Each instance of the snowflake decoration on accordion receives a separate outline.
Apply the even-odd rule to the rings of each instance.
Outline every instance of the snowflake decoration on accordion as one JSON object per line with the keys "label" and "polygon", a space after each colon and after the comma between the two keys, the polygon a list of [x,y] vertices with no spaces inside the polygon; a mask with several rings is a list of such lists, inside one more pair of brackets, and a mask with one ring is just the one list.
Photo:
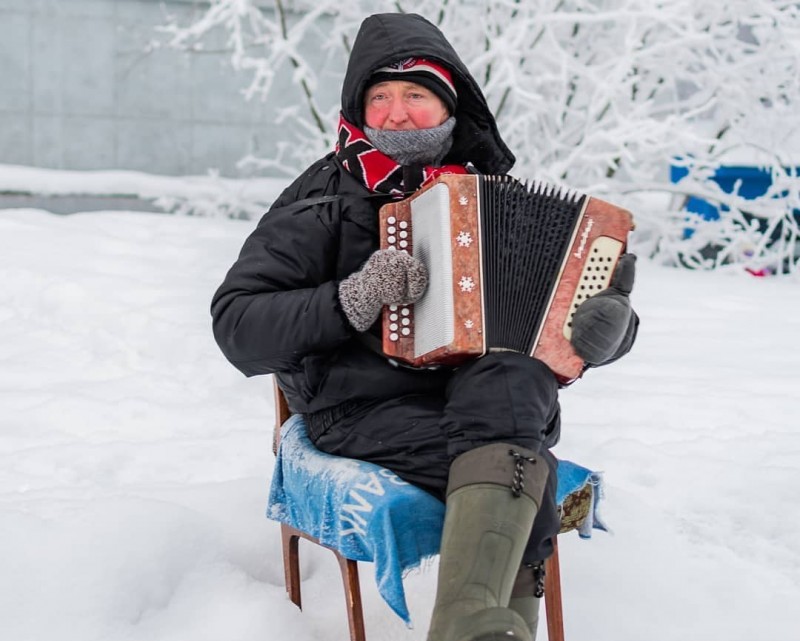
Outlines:
{"label": "snowflake decoration on accordion", "polygon": [[462,206],[466,206],[468,203],[468,199],[466,196],[462,195],[459,199],[459,204]]}
{"label": "snowflake decoration on accordion", "polygon": [[464,327],[469,330],[474,328],[474,322],[472,319],[468,319],[464,321]]}
{"label": "snowflake decoration on accordion", "polygon": [[472,244],[473,240],[471,234],[467,231],[462,231],[457,235],[456,240],[460,247],[468,247]]}
{"label": "snowflake decoration on accordion", "polygon": [[459,286],[462,292],[466,292],[470,293],[474,290],[476,285],[474,279],[468,276],[462,276],[459,282]]}

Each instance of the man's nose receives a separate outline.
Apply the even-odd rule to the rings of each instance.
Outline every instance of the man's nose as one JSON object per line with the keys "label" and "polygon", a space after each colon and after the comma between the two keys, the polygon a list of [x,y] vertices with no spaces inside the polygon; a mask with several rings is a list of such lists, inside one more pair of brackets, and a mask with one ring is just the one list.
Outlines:
{"label": "man's nose", "polygon": [[402,102],[403,101],[396,101],[396,100],[392,102],[390,109],[389,116],[390,121],[394,123],[400,124],[404,122],[408,119],[408,114],[406,109]]}

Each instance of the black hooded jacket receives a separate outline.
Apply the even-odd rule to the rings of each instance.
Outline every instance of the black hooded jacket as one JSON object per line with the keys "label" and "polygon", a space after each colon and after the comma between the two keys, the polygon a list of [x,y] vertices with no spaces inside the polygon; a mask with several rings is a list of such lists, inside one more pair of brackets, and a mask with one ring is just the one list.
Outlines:
{"label": "black hooded jacket", "polygon": [[442,63],[451,71],[458,98],[455,115],[456,125],[453,134],[454,143],[443,163],[472,163],[482,174],[503,174],[509,171],[516,160],[500,136],[495,120],[477,83],[439,29],[417,14],[378,14],[365,19],[354,43],[342,88],[342,111],[345,119],[363,129],[364,124],[364,108],[363,99],[366,83],[374,70],[409,57],[421,57]]}
{"label": "black hooded jacket", "polygon": [[[447,371],[414,370],[395,366],[365,346],[346,319],[338,300],[338,283],[359,268],[379,246],[378,209],[389,198],[371,193],[343,168],[332,153],[312,165],[283,192],[246,241],[239,256],[213,298],[211,309],[215,339],[228,360],[247,376],[276,373],[293,412],[310,413],[351,400],[388,398],[413,393],[436,393],[444,388]],[[482,173],[505,173],[516,160],[502,140],[481,90],[442,33],[424,18],[411,14],[382,14],[365,19],[355,41],[343,85],[342,109],[345,119],[363,127],[363,91],[368,78],[376,68],[413,55],[439,61],[451,70],[458,95],[453,145],[445,163],[471,163]]]}
{"label": "black hooded jacket", "polygon": [[[333,153],[310,166],[280,196],[247,239],[238,258],[212,299],[213,334],[226,358],[247,376],[276,373],[292,410],[307,414],[359,399],[383,399],[418,393],[442,393],[450,372],[446,370],[418,370],[392,365],[386,358],[370,350],[347,321],[338,301],[338,283],[359,268],[379,246],[378,210],[390,197],[372,193],[343,168]],[[472,164],[480,173],[501,174],[512,168],[515,158],[502,140],[482,92],[443,34],[426,19],[414,14],[381,14],[365,19],[355,41],[343,84],[342,111],[346,120],[363,127],[363,92],[372,71],[406,57],[424,57],[440,62],[451,70],[458,97],[453,144],[443,163]]]}

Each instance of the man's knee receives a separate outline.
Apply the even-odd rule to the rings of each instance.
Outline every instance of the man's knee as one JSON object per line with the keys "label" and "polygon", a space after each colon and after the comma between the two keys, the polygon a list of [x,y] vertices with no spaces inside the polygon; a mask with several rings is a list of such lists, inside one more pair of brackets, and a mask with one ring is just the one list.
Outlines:
{"label": "man's knee", "polygon": [[444,427],[450,440],[451,453],[463,451],[482,444],[503,441],[538,450],[545,438],[546,432],[558,415],[558,384],[551,370],[539,360],[514,352],[500,352],[489,354],[460,369],[455,375],[448,390]]}
{"label": "man's knee", "polygon": [[492,390],[494,394],[501,393],[504,397],[508,394],[526,394],[532,389],[537,389],[541,395],[556,397],[558,389],[558,382],[550,368],[542,361],[517,352],[492,352],[461,367],[453,376],[448,386],[447,392],[448,398],[466,394],[474,394],[474,390]]}

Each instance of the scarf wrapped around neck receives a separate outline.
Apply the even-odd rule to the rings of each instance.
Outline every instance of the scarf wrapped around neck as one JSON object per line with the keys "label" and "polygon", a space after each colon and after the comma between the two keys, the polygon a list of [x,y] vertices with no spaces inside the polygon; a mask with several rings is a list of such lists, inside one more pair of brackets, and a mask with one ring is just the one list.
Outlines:
{"label": "scarf wrapped around neck", "polygon": [[338,142],[336,146],[336,155],[346,170],[366,186],[371,192],[382,193],[399,197],[404,197],[442,174],[465,174],[470,172],[464,165],[454,164],[439,166],[416,164],[402,165],[387,155],[378,150],[363,131],[340,116],[338,131]]}

